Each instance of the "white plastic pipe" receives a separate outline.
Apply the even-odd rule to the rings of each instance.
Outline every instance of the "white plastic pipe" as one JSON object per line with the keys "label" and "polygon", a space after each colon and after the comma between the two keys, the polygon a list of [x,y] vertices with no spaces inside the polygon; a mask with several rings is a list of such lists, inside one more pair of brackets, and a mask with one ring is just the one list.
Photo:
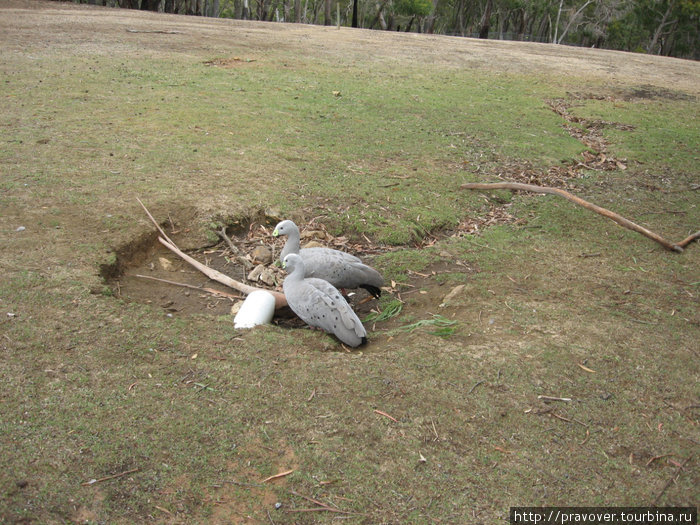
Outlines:
{"label": "white plastic pipe", "polygon": [[251,328],[255,326],[268,323],[272,320],[275,309],[275,297],[269,292],[262,290],[250,292],[244,301],[234,319],[234,328],[239,329]]}

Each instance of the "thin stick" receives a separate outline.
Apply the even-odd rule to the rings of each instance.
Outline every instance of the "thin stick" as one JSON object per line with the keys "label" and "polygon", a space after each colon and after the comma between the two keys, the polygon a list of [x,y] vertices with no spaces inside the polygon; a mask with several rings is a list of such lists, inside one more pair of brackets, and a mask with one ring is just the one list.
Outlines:
{"label": "thin stick", "polygon": [[655,456],[650,459],[646,464],[647,468],[652,463],[657,460],[662,458],[667,457],[673,456],[673,454],[662,454],[664,455]]}
{"label": "thin stick", "polygon": [[136,472],[140,469],[138,467],[133,469],[129,470],[116,474],[97,479],[90,480],[81,484],[83,486],[88,486],[93,484],[98,483],[117,478]]}
{"label": "thin stick", "polygon": [[316,512],[325,511],[346,514],[355,514],[357,513],[342,510],[330,507],[323,507],[309,508],[295,509],[291,509],[287,512]]}
{"label": "thin stick", "polygon": [[191,285],[186,283],[181,283],[177,282],[146,275],[136,274],[135,276],[139,278],[147,279],[177,286],[201,291],[203,288],[200,286]]}
{"label": "thin stick", "polygon": [[137,274],[135,276],[139,278],[143,278],[177,286],[183,287],[200,291],[204,291],[214,295],[218,295],[224,297],[235,299],[240,299],[243,297],[237,295],[231,294],[211,288],[200,286],[191,285],[186,283],[182,283],[145,275]]}
{"label": "thin stick", "polygon": [[314,512],[325,511],[345,514],[354,515],[362,515],[362,514],[350,511],[345,511],[337,508],[337,507],[326,504],[320,501],[310,497],[304,495],[292,490],[289,492],[294,495],[302,498],[319,506],[315,508],[292,509],[288,512]]}
{"label": "thin stick", "polygon": [[381,415],[386,417],[392,420],[393,421],[398,423],[399,421],[390,415],[385,412],[381,411],[382,410],[375,409],[374,412]]}
{"label": "thin stick", "polygon": [[241,255],[240,249],[233,243],[230,237],[226,234],[225,227],[222,227],[217,233],[227,244],[232,251],[235,255]]}
{"label": "thin stick", "polygon": [[559,188],[546,187],[528,184],[504,182],[505,183],[468,183],[461,185],[462,189],[488,190],[497,189],[507,189],[547,194],[553,194],[558,195],[610,219],[622,226],[637,232],[653,240],[662,245],[665,249],[679,253],[682,252],[687,244],[700,237],[700,232],[699,232],[676,244],[670,242],[659,235],[623,217],[616,213],[591,203]]}
{"label": "thin stick", "polygon": [[678,477],[684,468],[693,458],[692,454],[691,456],[686,459],[683,464],[679,466],[677,470],[674,474],[669,480],[657,496],[651,506],[655,506],[659,500],[669,487]]}
{"label": "thin stick", "polygon": [[567,402],[571,402],[572,400],[571,398],[557,397],[548,396],[544,395],[538,395],[538,399],[545,401],[556,401]]}
{"label": "thin stick", "polygon": [[689,236],[685,239],[677,244],[679,246],[683,248],[684,248],[689,244],[694,241],[700,238],[700,231],[697,232]]}
{"label": "thin stick", "polygon": [[590,437],[590,433],[589,429],[586,429],[586,436],[584,440],[580,443],[578,444],[581,446],[585,444],[589,439]]}
{"label": "thin stick", "polygon": [[288,475],[294,472],[294,469],[291,469],[268,477],[268,478],[263,479],[261,483],[265,483],[272,480],[287,476]]}
{"label": "thin stick", "polygon": [[[484,380],[480,380],[482,381],[478,381],[470,390],[467,395],[471,394],[477,387],[485,382]],[[481,312],[480,313],[481,315]]]}
{"label": "thin stick", "polygon": [[436,440],[439,441],[439,436],[436,429],[434,422],[431,417],[431,422],[433,431],[435,435]]}
{"label": "thin stick", "polygon": [[320,501],[310,497],[304,495],[297,492],[293,490],[289,491],[294,495],[302,498],[313,503],[322,507],[330,509],[338,510],[340,510],[335,507],[324,503]]}
{"label": "thin stick", "polygon": [[165,239],[171,244],[175,245],[175,243],[167,236],[160,226],[156,221],[149,211],[138,197],[136,199],[144,210],[147,215],[156,228],[164,239]]}

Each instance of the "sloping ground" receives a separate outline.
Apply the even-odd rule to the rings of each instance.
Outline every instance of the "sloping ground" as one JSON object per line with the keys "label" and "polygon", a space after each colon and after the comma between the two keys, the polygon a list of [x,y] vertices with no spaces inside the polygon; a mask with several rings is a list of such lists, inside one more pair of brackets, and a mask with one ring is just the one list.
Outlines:
{"label": "sloping ground", "polygon": [[[165,82],[187,83],[216,110],[217,96],[242,88],[226,76],[213,94],[195,65],[266,70],[301,67],[295,56],[330,64],[345,74],[393,65],[399,88],[403,71],[425,68],[425,75],[469,73],[497,91],[522,75],[530,82],[552,83],[542,115],[559,114],[564,135],[588,140],[584,153],[549,169],[538,159],[502,158],[478,166],[474,159],[492,152],[491,137],[470,137],[478,151],[438,165],[440,180],[484,178],[560,184],[641,221],[675,241],[698,229],[697,103],[700,66],[692,62],[587,49],[302,26],[201,19],[55,3],[2,1],[0,7],[2,125],[0,263],[1,428],[0,432],[0,521],[11,523],[328,523],[498,523],[513,505],[695,505],[700,495],[698,357],[698,245],[672,255],[642,237],[555,199],[498,193],[460,197],[465,213],[448,229],[437,229],[409,246],[388,246],[372,259],[390,282],[389,299],[402,299],[402,313],[386,322],[369,323],[370,345],[349,353],[333,339],[298,327],[277,326],[236,333],[224,308],[211,315],[179,315],[165,299],[133,300],[103,280],[100,268],[120,269],[120,261],[152,256],[153,230],[133,198],[139,193],[176,241],[205,259],[215,242],[209,222],[259,214],[258,203],[304,173],[310,173],[280,204],[310,221],[323,208],[332,221],[361,214],[383,188],[345,200],[325,175],[323,201],[308,208],[307,186],[318,173],[283,167],[293,148],[274,158],[253,157],[251,163],[265,165],[266,178],[252,177],[236,126],[247,110],[263,114],[258,106],[230,115],[232,152],[222,154],[231,169],[165,159],[154,167],[147,162],[152,143],[133,143],[143,129],[167,136],[181,121],[159,122],[157,110],[136,103]],[[686,134],[664,134],[671,120],[616,122],[624,105],[685,109]],[[403,160],[397,156],[371,163],[387,192],[413,185],[418,193],[435,191],[435,182],[386,167]],[[641,159],[620,151],[631,133],[660,137]],[[129,65],[140,59],[186,65],[173,76]],[[360,177],[367,152],[358,151],[347,169]],[[191,132],[207,135],[215,112],[205,114]],[[492,117],[500,121],[523,118],[517,105]],[[91,82],[90,72],[127,80],[101,85]],[[458,129],[446,144],[458,150],[465,133]],[[163,106],[178,109],[193,102],[162,99]],[[122,113],[136,116],[122,129],[114,124]],[[301,167],[314,150],[301,149],[295,160]],[[433,323],[437,314],[449,324],[443,332]],[[415,214],[409,204],[388,213]],[[245,184],[229,180],[241,170]],[[459,285],[461,293],[444,300]]]}
{"label": "sloping ground", "polygon": [[[299,52],[338,61],[339,66],[357,61],[390,61],[398,64],[427,63],[478,70],[487,69],[512,74],[537,72],[560,75],[563,79],[580,77],[616,84],[632,83],[636,86],[649,85],[696,94],[700,92],[697,83],[698,66],[695,62],[654,56],[544,44],[471,39],[449,37],[291,24],[275,24],[166,15],[127,10],[108,10],[73,4],[2,0],[6,21],[19,31],[14,39],[7,39],[5,51],[21,50],[27,45],[33,45],[48,32],[52,34],[50,45],[54,50],[69,49],[72,53],[99,54],[116,51],[159,55],[179,52],[221,54],[226,57],[232,42],[240,49],[248,49],[251,53],[286,52],[292,54]],[[98,40],[83,32],[88,28],[101,36]],[[37,19],[35,9],[41,9],[41,18]]]}

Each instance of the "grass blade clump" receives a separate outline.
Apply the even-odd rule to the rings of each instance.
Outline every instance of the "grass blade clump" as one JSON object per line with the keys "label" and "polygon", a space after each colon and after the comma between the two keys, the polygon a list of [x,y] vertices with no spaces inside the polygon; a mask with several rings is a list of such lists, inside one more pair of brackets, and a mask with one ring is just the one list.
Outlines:
{"label": "grass blade clump", "polygon": [[431,319],[421,320],[411,324],[397,328],[392,332],[412,332],[421,327],[435,327],[436,329],[429,332],[430,334],[445,337],[452,335],[456,330],[457,321],[452,321],[439,314],[434,314]]}
{"label": "grass blade clump", "polygon": [[401,312],[403,307],[403,303],[397,299],[393,299],[379,312],[371,312],[368,316],[363,319],[363,322],[378,322],[385,321],[391,318],[397,316]]}

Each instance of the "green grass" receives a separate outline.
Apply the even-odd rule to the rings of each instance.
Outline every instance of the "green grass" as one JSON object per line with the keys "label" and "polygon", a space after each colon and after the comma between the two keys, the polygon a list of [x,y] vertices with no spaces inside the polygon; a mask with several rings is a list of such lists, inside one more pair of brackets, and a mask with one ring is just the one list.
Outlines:
{"label": "green grass", "polygon": [[[428,55],[399,67],[355,56],[334,60],[310,50],[263,48],[256,60],[225,69],[204,64],[213,58],[254,55],[235,38],[207,36],[197,44],[136,53],[127,44],[99,46],[92,33],[78,33],[102,52],[88,53],[79,45],[52,47],[52,39],[68,35],[36,14],[47,38],[12,47],[20,31],[0,32],[8,51],[0,57],[1,85],[0,195],[4,224],[0,231],[0,378],[0,522],[80,523],[331,523],[341,516],[349,523],[497,523],[513,505],[674,505],[696,504],[700,482],[696,457],[680,472],[677,465],[695,453],[698,441],[698,246],[673,255],[643,237],[557,197],[460,191],[463,181],[493,180],[519,162],[538,169],[576,162],[585,146],[569,135],[545,101],[572,92],[603,90],[614,98],[577,101],[576,115],[632,125],[635,130],[603,129],[611,156],[627,159],[627,170],[587,171],[569,182],[574,192],[677,240],[696,230],[700,215],[694,194],[698,138],[696,101],[685,97],[623,100],[617,91],[580,76],[552,77],[435,64]],[[153,229],[133,197],[140,196],[159,220],[172,218],[181,232],[175,240],[192,248],[207,245],[212,222],[230,223],[270,209],[303,222],[315,218],[333,233],[393,246],[371,261],[400,292],[384,294],[376,309],[384,315],[367,322],[370,345],[349,353],[331,337],[310,330],[268,326],[236,332],[228,315],[167,316],[157,296],[147,305],[121,298],[100,278],[100,266],[115,264],[125,245],[145,239]],[[489,226],[476,235],[445,237],[462,220],[485,215],[493,205],[502,205],[521,222]],[[313,505],[295,492],[358,514],[294,513]],[[445,308],[439,305],[455,284],[465,284],[461,296]],[[538,395],[573,397],[572,403],[545,404]],[[289,476],[262,484],[266,477],[290,470]]]}

